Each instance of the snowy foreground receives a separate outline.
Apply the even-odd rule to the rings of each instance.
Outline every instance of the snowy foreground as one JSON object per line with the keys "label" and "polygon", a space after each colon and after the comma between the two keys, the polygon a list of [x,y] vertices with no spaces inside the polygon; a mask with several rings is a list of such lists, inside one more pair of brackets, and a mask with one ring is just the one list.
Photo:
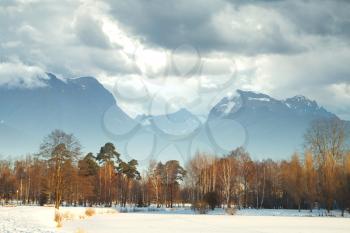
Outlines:
{"label": "snowy foreground", "polygon": [[119,232],[128,233],[139,232],[146,233],[150,232],[155,233],[171,232],[210,233],[214,232],[223,233],[229,232],[250,233],[274,233],[287,232],[310,233],[315,232],[319,233],[326,232],[338,233],[350,231],[350,218],[334,217],[316,217],[314,212],[314,217],[305,217],[310,215],[307,211],[299,212],[292,210],[243,210],[238,212],[236,216],[220,215],[220,212],[214,212],[209,215],[194,215],[188,210],[174,210],[176,211],[165,210],[158,212],[144,210],[143,212],[131,213],[118,213],[111,209],[95,208],[97,214],[91,217],[84,216],[85,208],[61,208],[60,211],[64,214],[66,219],[61,228],[56,228],[56,224],[54,221],[54,209],[50,207],[0,207],[0,233],[27,233],[31,232],[40,233],[64,233],[68,232],[77,233],[106,233]]}

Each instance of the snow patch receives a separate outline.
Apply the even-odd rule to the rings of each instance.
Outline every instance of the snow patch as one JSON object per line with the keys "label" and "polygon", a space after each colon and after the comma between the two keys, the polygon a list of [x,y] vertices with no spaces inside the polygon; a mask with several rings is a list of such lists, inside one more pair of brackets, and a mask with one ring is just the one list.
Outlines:
{"label": "snow patch", "polygon": [[226,114],[230,113],[232,109],[233,109],[236,104],[234,101],[229,101],[231,102],[228,102],[224,108],[223,113]]}
{"label": "snow patch", "polygon": [[269,102],[272,100],[270,98],[266,98],[264,97],[260,98],[248,97],[248,100],[253,101],[258,101]]}

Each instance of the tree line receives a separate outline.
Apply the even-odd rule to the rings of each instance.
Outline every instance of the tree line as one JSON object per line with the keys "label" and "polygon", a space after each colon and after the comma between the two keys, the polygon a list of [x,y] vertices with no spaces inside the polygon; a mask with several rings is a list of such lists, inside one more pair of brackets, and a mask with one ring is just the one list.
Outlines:
{"label": "tree line", "polygon": [[23,204],[54,204],[57,209],[61,204],[89,206],[95,205],[104,206],[118,205],[123,206],[130,204],[140,206],[174,207],[174,205],[191,204],[195,208],[281,208],[308,209],[323,208],[329,211],[335,208],[345,211],[350,208],[350,153],[347,149],[347,129],[342,121],[335,119],[314,121],[305,134],[305,150],[304,154],[294,153],[289,160],[275,161],[269,159],[260,161],[252,159],[249,153],[243,148],[238,148],[224,156],[211,155],[198,152],[183,168],[177,160],[171,160],[164,163],[157,161],[150,161],[148,168],[140,175],[137,160],[123,161],[115,146],[111,143],[105,143],[96,155],[89,153],[82,157],[80,143],[74,136],[59,130],[55,130],[44,139],[38,154],[14,161],[4,160],[0,162],[0,198],[7,203],[14,199]]}
{"label": "tree line", "polygon": [[[22,204],[54,204],[57,209],[63,204],[77,206],[77,205],[90,206],[94,205],[105,206],[119,205],[124,207],[128,204],[135,204],[142,206],[151,205],[150,189],[155,189],[159,207],[162,199],[167,207],[172,207],[177,193],[186,173],[177,160],[172,160],[165,163],[156,163],[154,169],[148,175],[149,182],[145,182],[137,168],[138,160],[123,161],[120,154],[112,143],[106,143],[96,155],[89,153],[81,158],[81,146],[79,142],[72,134],[68,134],[60,130],[55,130],[44,139],[40,147],[40,153],[12,162],[4,160],[0,162],[0,199],[7,203],[14,200]],[[158,176],[163,176],[160,187]]]}
{"label": "tree line", "polygon": [[289,160],[275,161],[270,159],[261,161],[253,161],[248,152],[241,148],[236,149],[224,157],[220,157],[199,153],[186,165],[188,174],[184,191],[186,191],[185,202],[209,205],[212,208],[219,206],[229,208],[233,205],[239,208],[281,208],[306,209],[323,208],[329,211],[335,208],[342,210],[342,214],[350,208],[350,152],[347,147],[349,132],[344,122],[336,119],[314,121],[305,134],[305,151],[303,155],[294,153]]}

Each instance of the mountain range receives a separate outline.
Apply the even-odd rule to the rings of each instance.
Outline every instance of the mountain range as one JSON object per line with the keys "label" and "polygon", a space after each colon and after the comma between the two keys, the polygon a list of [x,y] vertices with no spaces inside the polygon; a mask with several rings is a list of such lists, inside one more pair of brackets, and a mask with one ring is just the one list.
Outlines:
{"label": "mountain range", "polygon": [[92,151],[96,153],[103,144],[108,141],[115,143],[122,154],[128,158],[135,158],[143,163],[147,163],[149,159],[179,159],[185,162],[198,151],[210,153],[224,154],[239,146],[244,146],[251,154],[253,158],[261,159],[266,158],[281,159],[286,158],[296,151],[303,151],[303,135],[313,120],[328,118],[338,118],[335,114],[329,112],[314,101],[310,100],[303,96],[297,96],[283,100],[279,100],[264,94],[247,91],[237,90],[237,94],[229,97],[225,97],[212,108],[204,122],[195,115],[191,113],[191,109],[181,109],[176,112],[165,115],[140,115],[135,118],[130,117],[119,106],[113,95],[107,90],[95,79],[90,77],[62,80],[52,74],[48,74],[49,79],[44,79],[42,86],[34,88],[23,88],[4,85],[0,87],[0,154],[14,156],[37,152],[42,139],[54,129],[60,129],[73,134],[80,140],[84,152]]}
{"label": "mountain range", "polygon": [[54,129],[61,129],[65,131],[74,133],[81,141],[83,146],[99,146],[107,140],[101,128],[102,121],[104,112],[111,106],[116,106],[114,97],[95,79],[90,77],[85,77],[63,81],[52,74],[49,74],[49,79],[42,80],[43,85],[35,88],[23,88],[4,86],[0,86],[0,149],[0,153],[4,155],[17,155],[29,152],[36,152],[43,138]]}
{"label": "mountain range", "polygon": [[312,101],[303,96],[297,96],[283,100],[278,100],[264,94],[238,90],[238,96],[231,98],[227,97],[223,99],[210,111],[208,120],[220,125],[223,120],[230,121],[234,120],[242,125],[247,135],[246,142],[248,148],[251,153],[260,157],[271,157],[276,159],[286,157],[295,151],[299,151],[303,149],[304,134],[310,125],[314,120],[330,118],[337,118],[337,116],[320,106],[314,101]]}

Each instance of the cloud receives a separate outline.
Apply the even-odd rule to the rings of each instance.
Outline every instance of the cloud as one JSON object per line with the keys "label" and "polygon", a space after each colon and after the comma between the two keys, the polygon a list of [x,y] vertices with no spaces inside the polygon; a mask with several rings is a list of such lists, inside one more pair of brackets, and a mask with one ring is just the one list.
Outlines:
{"label": "cloud", "polygon": [[[142,35],[148,43],[162,46],[170,49],[174,49],[183,43],[188,43],[194,45],[203,52],[207,52],[221,50],[248,54],[267,53],[293,53],[302,50],[302,46],[297,43],[289,37],[292,32],[293,28],[279,13],[273,9],[246,5],[238,8],[224,1],[217,1],[204,4],[199,1],[180,1],[174,2],[153,0],[147,2],[134,0],[129,4],[111,1],[113,16],[126,26],[133,33]],[[139,17],[132,17],[137,14]]]}
{"label": "cloud", "polygon": [[268,93],[279,98],[286,98],[291,95],[302,94],[316,100],[324,106],[345,118],[350,120],[350,103],[348,99],[350,44],[350,21],[348,16],[350,2],[341,0],[309,1],[258,0],[210,1],[205,4],[201,1],[165,1],[157,0],[143,1],[139,0],[123,1],[106,0],[102,1],[82,0],[42,1],[5,0],[0,2],[0,84],[8,83],[31,87],[41,83],[36,77],[44,76],[46,71],[68,78],[80,76],[94,76],[113,93],[117,85],[122,93],[138,97],[146,87],[149,97],[144,101],[117,100],[127,112],[132,115],[149,112],[151,102],[157,97],[159,101],[154,106],[161,106],[155,111],[160,113],[166,101],[177,101],[175,108],[187,107],[199,114],[206,114],[213,103],[238,88],[255,90]]}
{"label": "cloud", "polygon": [[348,1],[344,0],[329,0],[328,1],[324,1],[320,5],[318,1],[289,1],[281,2],[277,4],[276,9],[277,10],[286,17],[286,19],[297,26],[299,32],[306,34],[318,36],[332,36],[345,38],[350,39],[350,21],[348,15],[350,9],[350,5]]}
{"label": "cloud", "polygon": [[349,84],[350,70],[346,62],[350,59],[350,49],[346,47],[341,46],[339,47],[334,47],[330,50],[329,48],[322,48],[304,53],[291,56],[273,55],[264,55],[254,58],[245,59],[244,63],[245,69],[241,70],[239,80],[242,82],[238,85],[244,89],[257,91],[266,93],[278,98],[285,98],[296,95],[301,94],[315,100],[329,110],[338,113],[342,108],[341,115],[345,119],[350,119],[350,102],[347,101],[349,93],[346,88],[345,84]]}
{"label": "cloud", "polygon": [[102,23],[93,18],[90,14],[89,14],[83,13],[85,14],[81,14],[76,17],[75,22],[73,26],[76,31],[78,37],[82,43],[88,46],[95,47],[103,49],[110,49],[111,47],[109,40],[104,33],[102,29]]}
{"label": "cloud", "polygon": [[41,81],[48,78],[45,72],[42,68],[34,66],[26,65],[17,60],[12,62],[4,62],[0,63],[0,86],[5,84],[9,87],[19,86],[23,88],[32,88],[46,85]]}

